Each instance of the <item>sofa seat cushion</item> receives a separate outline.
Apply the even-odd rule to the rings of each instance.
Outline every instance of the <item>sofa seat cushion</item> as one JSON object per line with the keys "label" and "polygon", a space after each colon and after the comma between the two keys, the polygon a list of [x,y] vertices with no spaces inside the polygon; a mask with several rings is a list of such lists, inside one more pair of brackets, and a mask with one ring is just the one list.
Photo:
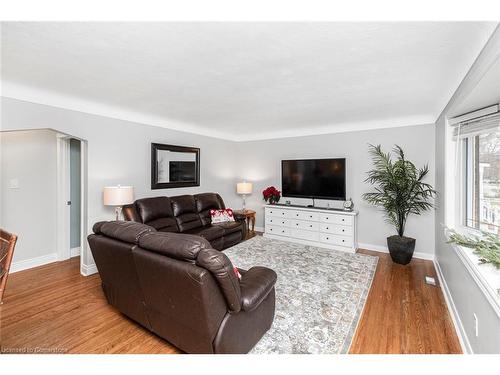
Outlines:
{"label": "sofa seat cushion", "polygon": [[209,226],[200,227],[188,230],[182,233],[200,236],[211,242],[212,241],[220,238],[224,236],[224,229],[214,225],[207,225]]}
{"label": "sofa seat cushion", "polygon": [[176,219],[174,218],[170,218],[164,217],[166,218],[161,218],[153,220],[147,223],[147,225],[151,226],[157,230],[157,231],[166,232],[179,232]]}
{"label": "sofa seat cushion", "polygon": [[212,226],[221,228],[224,232],[224,235],[226,235],[237,232],[242,230],[242,225],[245,225],[240,222],[235,221],[231,222],[226,222],[214,224],[212,224]]}

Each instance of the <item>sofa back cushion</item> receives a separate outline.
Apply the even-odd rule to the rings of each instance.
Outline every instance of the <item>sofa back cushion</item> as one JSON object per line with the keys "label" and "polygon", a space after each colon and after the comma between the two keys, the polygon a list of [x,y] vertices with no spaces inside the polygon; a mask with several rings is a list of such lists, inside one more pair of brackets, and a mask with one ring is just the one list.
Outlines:
{"label": "sofa back cushion", "polygon": [[147,233],[156,232],[154,228],[144,224],[130,221],[111,221],[109,222],[100,222],[95,224],[93,228],[95,234],[102,234],[107,237],[119,240],[125,242],[134,244],[138,243],[141,236]]}
{"label": "sofa back cushion", "polygon": [[208,225],[211,223],[210,210],[218,210],[226,208],[222,199],[219,194],[213,193],[202,193],[200,194],[194,195],[196,206],[197,212],[203,225]]}
{"label": "sofa back cushion", "polygon": [[142,220],[142,222],[153,227],[158,231],[173,232],[178,232],[177,222],[174,217],[169,197],[154,197],[152,198],[146,198],[137,200],[136,203],[137,210]]}
{"label": "sofa back cushion", "polygon": [[173,214],[177,222],[180,232],[203,226],[199,216],[197,212],[195,200],[192,195],[183,195],[170,198]]}
{"label": "sofa back cushion", "polygon": [[141,248],[165,255],[180,260],[195,261],[200,251],[204,249],[210,249],[211,247],[210,243],[205,239],[196,235],[173,233],[156,232],[140,237],[139,244]]}
{"label": "sofa back cushion", "polygon": [[132,221],[142,223],[142,219],[139,214],[136,207],[136,202],[122,206],[122,213],[125,221]]}

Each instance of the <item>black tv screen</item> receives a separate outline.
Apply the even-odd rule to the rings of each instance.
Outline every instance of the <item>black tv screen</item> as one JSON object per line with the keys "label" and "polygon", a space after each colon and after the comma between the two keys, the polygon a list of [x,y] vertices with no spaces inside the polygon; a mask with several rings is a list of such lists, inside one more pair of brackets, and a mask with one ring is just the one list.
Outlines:
{"label": "black tv screen", "polygon": [[338,158],[334,159],[316,159],[294,160],[282,160],[282,196],[287,197],[314,198],[321,199],[342,200],[346,200],[345,185],[345,158]]}

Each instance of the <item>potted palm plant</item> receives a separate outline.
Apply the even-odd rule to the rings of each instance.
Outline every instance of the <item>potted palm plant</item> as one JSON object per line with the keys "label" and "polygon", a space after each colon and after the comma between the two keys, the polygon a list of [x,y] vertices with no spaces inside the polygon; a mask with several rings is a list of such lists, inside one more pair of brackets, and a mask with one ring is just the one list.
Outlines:
{"label": "potted palm plant", "polygon": [[369,145],[369,151],[371,155],[374,168],[368,172],[368,176],[365,181],[374,185],[375,191],[363,194],[363,199],[374,206],[381,207],[384,211],[386,221],[395,227],[397,234],[387,238],[387,243],[392,260],[400,264],[408,264],[412,258],[416,242],[414,238],[404,236],[407,219],[410,214],[419,215],[433,208],[433,204],[430,200],[437,194],[430,184],[423,182],[429,171],[428,165],[418,169],[411,161],[407,160],[401,147],[397,145],[392,149],[397,158],[394,162],[391,158],[391,154],[382,152],[381,146]]}

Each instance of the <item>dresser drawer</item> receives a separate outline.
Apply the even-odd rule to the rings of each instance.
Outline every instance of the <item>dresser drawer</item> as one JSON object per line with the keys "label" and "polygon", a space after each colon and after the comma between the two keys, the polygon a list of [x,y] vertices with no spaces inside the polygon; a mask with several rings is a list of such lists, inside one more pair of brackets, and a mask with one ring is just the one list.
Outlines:
{"label": "dresser drawer", "polygon": [[288,217],[288,210],[279,209],[271,208],[266,208],[265,213],[267,218],[268,217],[280,217],[285,218],[283,217]]}
{"label": "dresser drawer", "polygon": [[287,216],[291,219],[301,220],[310,221],[319,221],[319,214],[314,212],[300,211],[290,211]]}
{"label": "dresser drawer", "polygon": [[312,232],[312,231],[290,228],[290,236],[300,239],[304,240],[315,241],[319,241],[319,232]]}
{"label": "dresser drawer", "polygon": [[353,246],[353,242],[352,237],[339,236],[337,235],[324,233],[320,233],[320,242],[342,246],[348,247],[352,247]]}
{"label": "dresser drawer", "polygon": [[290,228],[286,227],[279,226],[273,225],[266,225],[266,227],[265,229],[266,233],[278,235],[289,236],[290,234]]}
{"label": "dresser drawer", "polygon": [[320,232],[326,233],[337,234],[337,235],[350,236],[353,234],[353,227],[351,226],[339,225],[328,223],[320,223]]}
{"label": "dresser drawer", "polygon": [[313,222],[298,220],[290,220],[290,227],[292,228],[304,230],[314,231],[318,231],[319,227],[319,223],[317,222]]}
{"label": "dresser drawer", "polygon": [[320,222],[324,223],[328,223],[344,225],[351,226],[353,225],[353,217],[351,216],[335,214],[329,214],[321,213],[320,216]]}
{"label": "dresser drawer", "polygon": [[289,227],[290,225],[290,220],[279,217],[275,217],[269,216],[270,217],[266,217],[265,223],[267,224],[265,225],[275,225]]}

